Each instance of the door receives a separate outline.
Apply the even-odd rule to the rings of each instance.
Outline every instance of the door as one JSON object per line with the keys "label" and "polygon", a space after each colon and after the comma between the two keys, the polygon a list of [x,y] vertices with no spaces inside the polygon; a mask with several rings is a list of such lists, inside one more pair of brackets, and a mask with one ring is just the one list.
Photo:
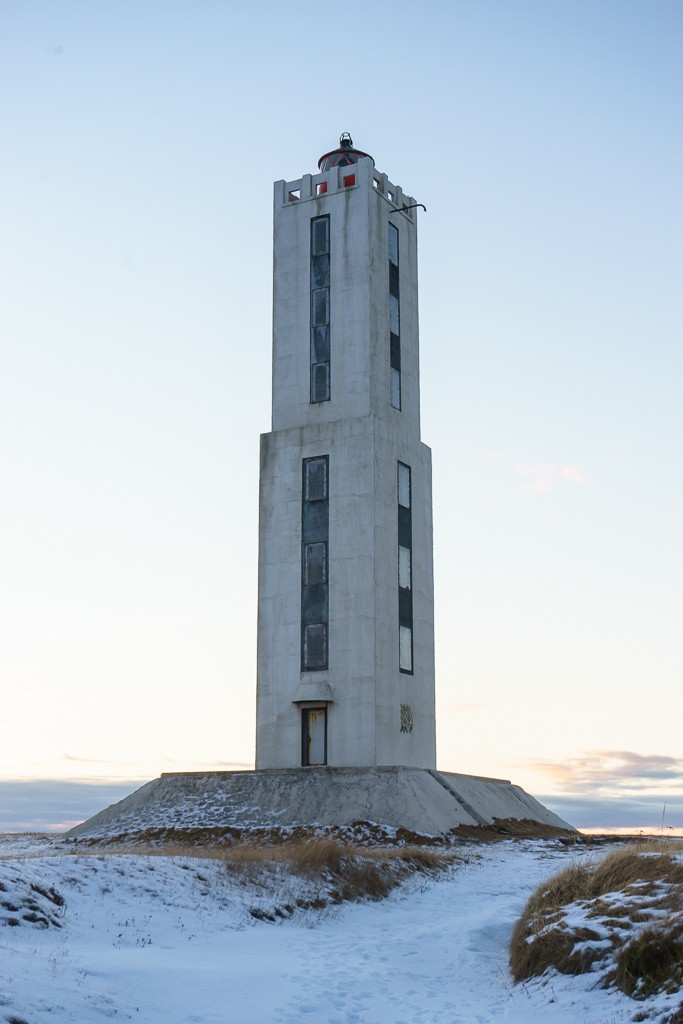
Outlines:
{"label": "door", "polygon": [[302,709],[302,766],[326,765],[327,761],[326,740],[326,707]]}

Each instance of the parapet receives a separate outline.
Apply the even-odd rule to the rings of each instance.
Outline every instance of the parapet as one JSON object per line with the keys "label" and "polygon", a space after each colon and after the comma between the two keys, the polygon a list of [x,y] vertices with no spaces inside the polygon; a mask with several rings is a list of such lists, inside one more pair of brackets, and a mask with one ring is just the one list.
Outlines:
{"label": "parapet", "polygon": [[407,206],[411,206],[415,201],[412,197],[405,195],[401,187],[390,182],[386,174],[376,170],[370,158],[365,158],[352,165],[341,167],[334,167],[327,171],[315,175],[307,174],[296,180],[288,182],[282,180],[274,182],[274,207],[282,207],[359,187],[361,179],[367,176],[370,170],[373,188],[387,203],[410,220],[414,221],[415,209],[403,210]]}

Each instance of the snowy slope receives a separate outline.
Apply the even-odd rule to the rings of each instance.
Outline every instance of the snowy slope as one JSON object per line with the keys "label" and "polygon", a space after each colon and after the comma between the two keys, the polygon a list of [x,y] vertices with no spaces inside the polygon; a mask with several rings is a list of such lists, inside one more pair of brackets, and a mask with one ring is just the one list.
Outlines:
{"label": "snowy slope", "polygon": [[[150,1024],[279,1024],[313,1020],[318,1024],[459,1024],[612,1024],[632,1020],[644,1006],[617,992],[594,988],[595,976],[561,977],[514,987],[507,968],[507,942],[516,917],[537,883],[571,861],[591,855],[540,841],[462,846],[469,859],[434,879],[417,876],[381,903],[346,904],[321,911],[301,908],[274,924],[253,917],[252,910],[311,903],[318,883],[293,877],[280,865],[269,876],[235,877],[220,861],[137,856],[55,855],[61,846],[53,841],[47,849],[25,842],[20,857],[0,846],[0,963],[0,1022],[96,1024],[105,1020],[134,1020]],[[666,1001],[647,1003],[659,1012],[647,1020],[660,1020]]]}

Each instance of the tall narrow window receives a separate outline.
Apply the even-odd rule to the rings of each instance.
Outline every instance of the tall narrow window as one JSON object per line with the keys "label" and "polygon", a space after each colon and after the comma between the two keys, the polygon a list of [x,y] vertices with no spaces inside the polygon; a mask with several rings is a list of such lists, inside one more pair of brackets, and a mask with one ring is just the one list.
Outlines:
{"label": "tall narrow window", "polygon": [[302,541],[301,564],[301,671],[322,671],[328,668],[328,552],[329,530],[329,460],[327,455],[302,460]]}
{"label": "tall narrow window", "polygon": [[400,303],[399,280],[399,235],[398,230],[391,222],[388,227],[389,288],[390,351],[390,399],[392,407],[401,410],[401,357],[400,334]]}
{"label": "tall narrow window", "polygon": [[311,311],[310,320],[310,402],[315,403],[330,400],[330,241],[329,216],[322,216],[311,219],[310,270]]}
{"label": "tall narrow window", "polygon": [[398,595],[399,617],[398,627],[399,639],[399,668],[401,672],[413,673],[413,620],[412,581],[412,495],[411,468],[405,464],[398,461],[397,468],[398,541]]}

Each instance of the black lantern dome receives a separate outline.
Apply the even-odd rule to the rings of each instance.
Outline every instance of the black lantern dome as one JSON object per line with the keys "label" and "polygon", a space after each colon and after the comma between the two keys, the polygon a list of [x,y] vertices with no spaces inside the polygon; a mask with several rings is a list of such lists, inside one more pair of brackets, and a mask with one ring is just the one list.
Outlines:
{"label": "black lantern dome", "polygon": [[362,158],[367,158],[371,159],[374,166],[374,160],[369,154],[354,148],[352,139],[349,133],[346,132],[341,135],[338,148],[325,154],[319,159],[318,164],[320,171],[327,171],[335,167],[345,167],[356,163]]}

